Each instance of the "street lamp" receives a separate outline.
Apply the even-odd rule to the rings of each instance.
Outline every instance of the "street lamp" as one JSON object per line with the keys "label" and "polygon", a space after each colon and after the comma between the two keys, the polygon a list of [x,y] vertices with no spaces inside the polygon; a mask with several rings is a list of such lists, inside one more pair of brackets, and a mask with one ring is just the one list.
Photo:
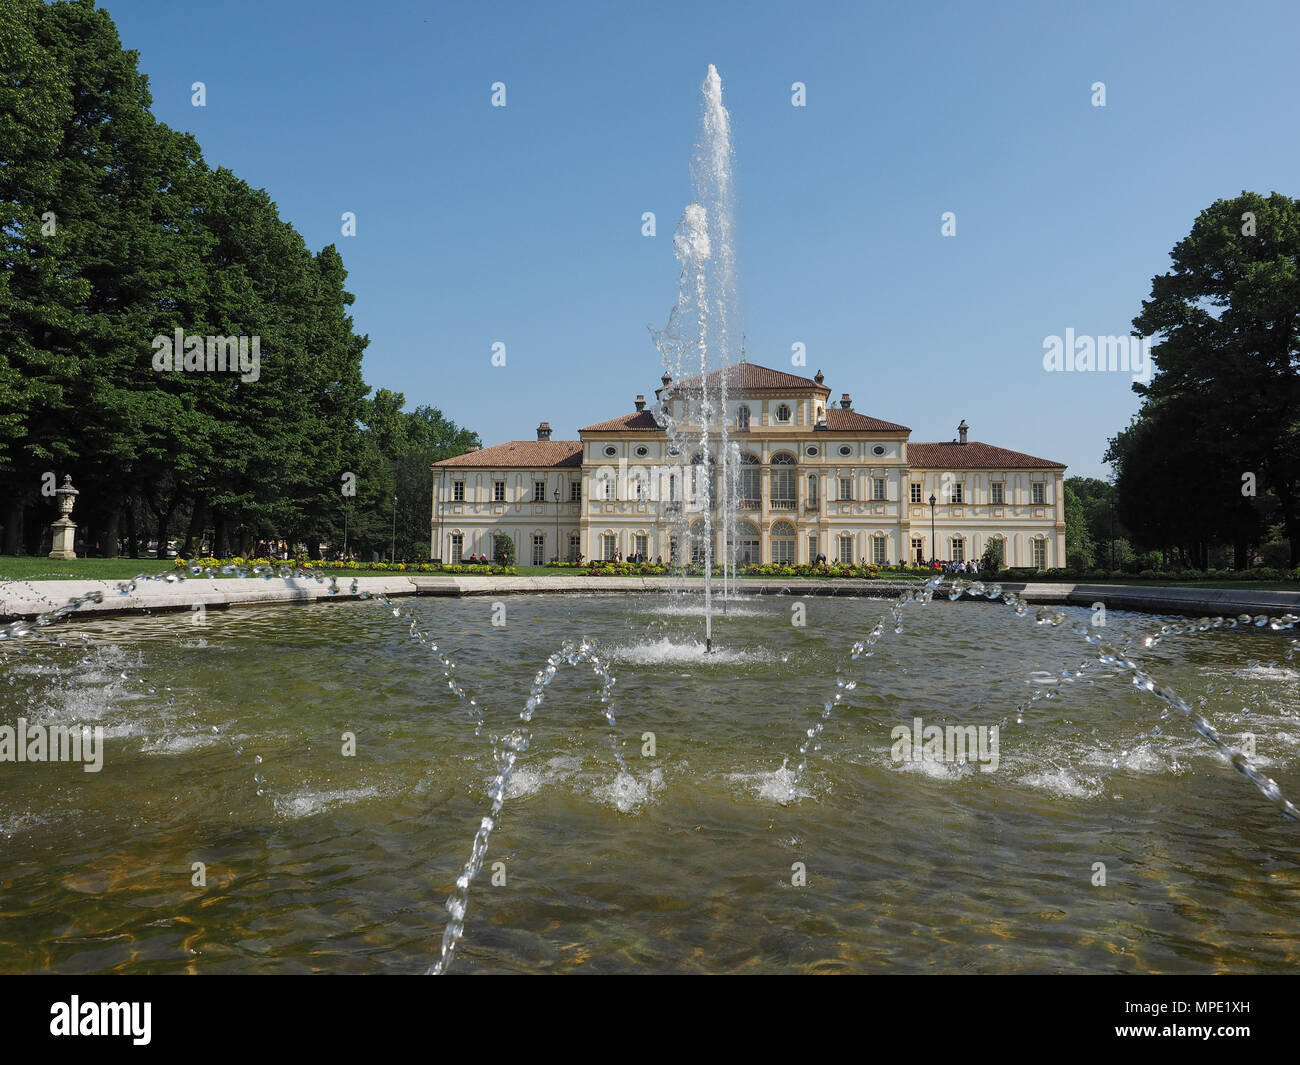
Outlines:
{"label": "street lamp", "polygon": [[393,500],[392,538],[392,545],[390,555],[390,565],[395,564],[395,536],[396,514],[398,500],[398,496],[394,493]]}
{"label": "street lamp", "polygon": [[935,495],[932,492],[928,500],[931,511],[931,516],[932,534],[931,538],[932,554],[932,561],[937,560],[937,544],[935,534],[935,508],[937,500]]}
{"label": "street lamp", "polygon": [[560,514],[559,507],[560,503],[561,491],[558,486],[554,492],[554,496],[556,507],[555,511],[556,517],[556,541],[555,558],[558,564],[560,560]]}

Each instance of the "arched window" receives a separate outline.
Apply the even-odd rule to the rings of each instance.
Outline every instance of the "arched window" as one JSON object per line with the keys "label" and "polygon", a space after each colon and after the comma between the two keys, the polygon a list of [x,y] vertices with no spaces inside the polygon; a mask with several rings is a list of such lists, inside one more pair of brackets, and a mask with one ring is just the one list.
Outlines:
{"label": "arched window", "polygon": [[839,563],[852,565],[853,561],[853,538],[851,534],[845,533],[838,537],[839,556],[838,559]]}
{"label": "arched window", "polygon": [[810,474],[807,479],[807,506],[814,508],[819,505],[819,480],[816,474]]}
{"label": "arched window", "polygon": [[950,541],[951,546],[949,558],[953,562],[963,562],[966,560],[965,551],[965,538],[959,535],[954,535]]}
{"label": "arched window", "polygon": [[697,521],[690,526],[690,557],[692,562],[703,562],[705,556],[707,533],[705,522]]}
{"label": "arched window", "polygon": [[872,562],[877,565],[885,565],[887,561],[887,549],[888,541],[886,536],[882,533],[877,533],[872,538]]}
{"label": "arched window", "polygon": [[759,531],[757,527],[749,521],[741,521],[736,523],[734,540],[729,537],[728,544],[733,564],[737,566],[757,565],[761,563]]}
{"label": "arched window", "polygon": [[793,510],[797,506],[795,457],[788,453],[779,453],[771,457],[771,503],[774,508]]}
{"label": "arched window", "polygon": [[740,507],[747,509],[758,509],[761,504],[761,475],[759,465],[759,459],[754,455],[746,452],[740,454],[740,465],[738,490]]}
{"label": "arched window", "polygon": [[705,467],[703,453],[696,451],[692,457],[688,483],[689,501],[695,505],[712,506],[716,496],[716,478],[717,470],[714,456],[710,453],[707,471]]}
{"label": "arched window", "polygon": [[740,431],[747,431],[750,427],[750,408],[746,405],[741,405],[737,411],[737,426]]}
{"label": "arched window", "polygon": [[772,526],[770,535],[771,551],[771,562],[778,564],[793,564],[795,559],[795,545],[796,531],[794,526],[788,522],[777,522]]}

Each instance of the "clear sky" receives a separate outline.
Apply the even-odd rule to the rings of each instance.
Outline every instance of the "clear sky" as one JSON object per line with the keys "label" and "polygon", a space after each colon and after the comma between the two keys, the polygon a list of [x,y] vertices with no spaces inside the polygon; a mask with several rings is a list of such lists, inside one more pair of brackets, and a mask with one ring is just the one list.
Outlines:
{"label": "clear sky", "polygon": [[[913,427],[912,440],[950,439],[964,417],[974,438],[1068,463],[1072,474],[1103,476],[1106,441],[1138,408],[1129,373],[1045,373],[1043,340],[1050,335],[1126,335],[1154,276],[1204,207],[1245,190],[1300,196],[1300,4],[1280,2],[897,3],[548,3],[318,0],[109,0],[125,46],[139,50],[160,120],[196,134],[210,166],[224,165],[269,194],[313,249],[336,242],[348,268],[358,331],[370,334],[365,380],[434,406],[490,443],[532,438],[538,421],[550,420],[557,438],[576,438],[576,428],[630,411],[635,393],[651,394],[663,369],[646,327],[662,327],[677,294],[671,230],[691,196],[689,166],[706,66],[718,65],[733,126],[742,313],[749,360],[810,375],[821,367],[834,394],[852,392],[855,409]],[[793,343],[807,346],[807,369],[790,366]],[[191,106],[192,82],[206,83],[206,107]],[[341,236],[342,212],[356,212],[356,236]],[[506,107],[491,106],[493,82],[506,83]],[[645,211],[656,213],[657,237],[641,236]],[[943,212],[956,213],[956,236],[941,236]],[[806,107],[792,107],[792,83],[806,84]],[[506,366],[491,366],[493,343],[506,344]],[[1094,82],[1105,83],[1105,107],[1092,106]]]}

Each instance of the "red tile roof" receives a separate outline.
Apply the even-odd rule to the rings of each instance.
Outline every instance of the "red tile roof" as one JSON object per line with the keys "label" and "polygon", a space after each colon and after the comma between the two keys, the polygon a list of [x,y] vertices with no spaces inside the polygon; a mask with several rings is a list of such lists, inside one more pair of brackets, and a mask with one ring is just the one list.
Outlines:
{"label": "red tile roof", "polygon": [[512,441],[474,451],[435,463],[433,467],[467,468],[549,468],[582,467],[582,445],[580,441],[553,441]]}
{"label": "red tile roof", "polygon": [[[729,391],[802,390],[811,390],[830,394],[830,389],[810,378],[803,377],[751,363],[737,363],[726,367],[726,384]],[[679,388],[696,389],[700,387],[701,376],[697,374],[669,384],[668,389]],[[708,372],[705,382],[705,388],[719,388],[722,382],[723,369]],[[661,388],[656,390],[657,395],[666,390]]]}
{"label": "red tile roof", "polygon": [[578,432],[639,431],[663,431],[662,427],[656,423],[650,411],[640,411],[628,414],[596,424],[581,428]]}
{"label": "red tile roof", "polygon": [[987,469],[1066,468],[1065,464],[978,442],[971,441],[965,444],[957,442],[917,442],[908,444],[908,458],[912,468],[935,469]]}
{"label": "red tile roof", "polygon": [[826,413],[827,426],[830,431],[853,431],[911,433],[908,427],[868,416],[855,411],[838,408],[827,408]]}

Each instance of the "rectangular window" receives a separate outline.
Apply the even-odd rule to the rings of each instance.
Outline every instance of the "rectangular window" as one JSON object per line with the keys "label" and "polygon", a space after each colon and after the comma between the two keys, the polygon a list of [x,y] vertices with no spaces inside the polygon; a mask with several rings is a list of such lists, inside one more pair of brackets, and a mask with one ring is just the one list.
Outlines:
{"label": "rectangular window", "polygon": [[581,503],[581,481],[572,481],[570,484],[570,503]]}
{"label": "rectangular window", "polygon": [[953,483],[952,488],[952,497],[951,502],[955,504],[960,504],[964,502],[964,486],[960,483]]}
{"label": "rectangular window", "polygon": [[461,564],[463,557],[463,534],[452,534],[451,539],[451,548],[450,552],[452,564]]}
{"label": "rectangular window", "polygon": [[873,537],[873,553],[872,560],[875,564],[882,565],[887,561],[887,540],[884,536]]}
{"label": "rectangular window", "polygon": [[495,502],[505,502],[505,481],[494,481],[494,495],[493,497]]}
{"label": "rectangular window", "polygon": [[465,485],[463,480],[453,481],[453,501],[464,501],[465,497]]}
{"label": "rectangular window", "polygon": [[1042,539],[1037,539],[1032,542],[1033,563],[1034,569],[1046,569],[1046,541]]}
{"label": "rectangular window", "polygon": [[922,503],[922,484],[914,482],[910,486],[910,497],[911,503],[916,504]]}
{"label": "rectangular window", "polygon": [[532,565],[537,566],[543,566],[545,563],[545,539],[544,535],[534,535],[532,539]]}
{"label": "rectangular window", "polygon": [[568,544],[568,561],[575,562],[579,560],[581,539],[579,534],[574,533],[569,535]]}
{"label": "rectangular window", "polygon": [[644,559],[648,552],[648,536],[643,534],[635,535],[634,542],[634,551]]}
{"label": "rectangular window", "polygon": [[1045,502],[1045,484],[1042,482],[1033,482],[1031,485],[1031,502],[1035,505],[1043,505]]}
{"label": "rectangular window", "polygon": [[923,540],[919,537],[912,537],[910,542],[911,544],[911,561],[918,563],[922,562],[924,558],[924,553]]}
{"label": "rectangular window", "polygon": [[794,564],[794,551],[795,539],[772,539],[771,544],[772,561],[776,564]]}
{"label": "rectangular window", "polygon": [[991,494],[991,503],[995,505],[1002,505],[1004,502],[1004,482],[992,482],[990,486]]}
{"label": "rectangular window", "polygon": [[534,502],[540,502],[544,503],[546,500],[546,486],[545,481],[534,481]]}
{"label": "rectangular window", "polygon": [[606,534],[602,535],[603,555],[604,560],[609,561],[613,561],[616,550],[616,536],[613,534]]}
{"label": "rectangular window", "polygon": [[817,543],[817,537],[811,534],[808,538],[808,564],[814,563],[818,554]]}
{"label": "rectangular window", "polygon": [[848,535],[840,536],[838,541],[839,549],[839,562],[842,564],[853,564],[853,542],[852,537]]}
{"label": "rectangular window", "polygon": [[965,561],[965,550],[964,539],[959,537],[954,537],[951,542],[951,561],[956,562],[960,562]]}
{"label": "rectangular window", "polygon": [[886,480],[883,478],[872,478],[872,499],[876,501],[882,501],[886,500]]}
{"label": "rectangular window", "polygon": [[843,501],[852,500],[853,496],[852,491],[852,477],[839,477],[839,499]]}

